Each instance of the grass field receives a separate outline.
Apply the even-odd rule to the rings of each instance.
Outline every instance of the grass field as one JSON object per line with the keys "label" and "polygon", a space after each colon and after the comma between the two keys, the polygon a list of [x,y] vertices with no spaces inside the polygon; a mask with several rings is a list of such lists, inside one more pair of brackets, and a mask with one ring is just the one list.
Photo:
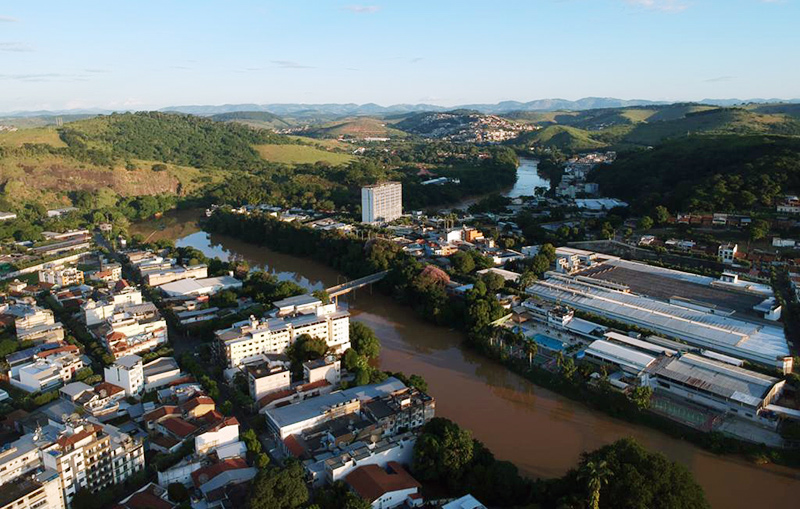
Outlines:
{"label": "grass field", "polygon": [[354,157],[350,155],[322,150],[314,147],[303,145],[281,145],[268,144],[254,146],[263,159],[273,162],[288,164],[311,164],[322,161],[334,165],[345,164],[351,161]]}
{"label": "grass field", "polygon": [[0,132],[0,145],[8,146],[19,147],[27,143],[36,144],[47,144],[56,147],[66,147],[66,145],[59,137],[58,133],[54,128],[42,127],[43,128],[22,129],[12,132]]}

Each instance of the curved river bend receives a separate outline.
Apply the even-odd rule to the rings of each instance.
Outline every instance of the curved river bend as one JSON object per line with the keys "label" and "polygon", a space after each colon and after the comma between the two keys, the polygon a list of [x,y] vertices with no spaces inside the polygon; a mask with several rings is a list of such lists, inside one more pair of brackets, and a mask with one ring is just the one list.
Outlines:
{"label": "curved river bend", "polygon": [[[363,289],[350,296],[347,303],[353,318],[372,327],[382,341],[381,369],[422,375],[428,382],[431,395],[437,399],[437,415],[450,418],[469,430],[491,449],[498,458],[511,461],[526,475],[533,477],[558,477],[577,464],[581,452],[594,449],[623,437],[632,436],[646,446],[688,466],[704,489],[714,508],[790,507],[800,494],[800,472],[775,466],[759,467],[735,458],[717,456],[651,429],[633,425],[591,411],[582,405],[537,386],[463,347],[462,334],[424,322],[409,309],[380,294]],[[344,280],[335,271],[316,262],[278,253],[224,236],[197,231],[194,225],[195,210],[191,216],[181,214],[167,218],[167,228],[154,234],[152,238],[175,238],[177,246],[194,246],[209,256],[224,259],[234,256],[247,260],[251,266],[261,268],[313,290],[332,286]],[[140,233],[150,234],[153,230],[152,223],[136,227]]]}

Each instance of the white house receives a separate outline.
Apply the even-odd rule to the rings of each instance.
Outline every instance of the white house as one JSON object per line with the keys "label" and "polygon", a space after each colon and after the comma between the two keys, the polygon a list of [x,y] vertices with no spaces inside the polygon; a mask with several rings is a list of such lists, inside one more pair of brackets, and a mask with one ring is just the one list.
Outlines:
{"label": "white house", "polygon": [[144,379],[142,358],[137,355],[127,355],[118,359],[110,366],[104,368],[104,380],[107,382],[123,388],[127,396],[138,396],[142,391],[144,387]]}

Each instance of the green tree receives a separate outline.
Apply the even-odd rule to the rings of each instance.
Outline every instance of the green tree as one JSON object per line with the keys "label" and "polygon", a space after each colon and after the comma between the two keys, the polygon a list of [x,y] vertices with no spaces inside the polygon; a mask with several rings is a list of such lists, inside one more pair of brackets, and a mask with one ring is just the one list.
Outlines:
{"label": "green tree", "polygon": [[417,476],[424,480],[440,480],[450,478],[460,478],[466,465],[472,460],[474,443],[471,434],[466,430],[461,429],[453,422],[443,418],[436,417],[430,421],[423,427],[422,432],[415,445],[414,450],[413,470]]}
{"label": "green tree", "polygon": [[455,271],[460,274],[464,275],[469,274],[475,269],[475,262],[472,256],[468,253],[464,251],[458,251],[449,258]]}
{"label": "green tree", "polygon": [[174,502],[179,504],[185,501],[189,500],[189,493],[186,487],[181,483],[170,483],[168,486],[168,493],[169,499]]}
{"label": "green tree", "polygon": [[533,366],[532,365],[532,359],[537,355],[538,351],[538,344],[533,340],[528,340],[526,344],[526,350],[528,354],[529,358],[529,365]]}
{"label": "green tree", "polygon": [[638,386],[634,388],[629,397],[636,405],[639,410],[645,410],[650,407],[653,390],[648,386]]}
{"label": "green tree", "polygon": [[600,492],[602,487],[607,484],[609,479],[613,474],[609,469],[606,461],[600,461],[596,463],[590,460],[582,464],[578,471],[578,478],[585,483],[589,493],[588,502],[589,509],[600,509]]}
{"label": "green tree", "polygon": [[362,355],[368,359],[375,359],[380,353],[380,342],[372,329],[368,326],[360,322],[350,321],[350,340],[353,348],[358,354]]}
{"label": "green tree", "polygon": [[296,338],[294,342],[287,351],[288,356],[294,365],[299,365],[307,361],[314,360],[321,358],[327,353],[328,349],[326,342],[320,338],[313,338],[307,334],[302,334]]}
{"label": "green tree", "polygon": [[318,299],[324,304],[329,304],[331,301],[330,297],[327,292],[328,291],[322,290],[316,290],[311,294]]}
{"label": "green tree", "polygon": [[302,506],[309,500],[309,493],[305,483],[303,467],[296,461],[291,460],[282,468],[267,468],[259,471],[250,489],[249,509],[294,509]]}
{"label": "green tree", "polygon": [[652,228],[654,224],[654,222],[652,218],[648,216],[643,216],[639,221],[639,228],[644,230],[648,230]]}
{"label": "green tree", "polygon": [[492,272],[484,273],[481,279],[485,284],[488,291],[494,293],[504,288],[505,284],[505,279],[497,273]]}
{"label": "green tree", "polygon": [[755,220],[751,225],[749,231],[751,241],[756,241],[765,238],[769,234],[769,230],[770,226],[768,222],[764,220]]}
{"label": "green tree", "polygon": [[660,205],[655,207],[654,211],[655,217],[657,224],[662,225],[667,223],[669,219],[670,215],[668,209],[662,205]]}

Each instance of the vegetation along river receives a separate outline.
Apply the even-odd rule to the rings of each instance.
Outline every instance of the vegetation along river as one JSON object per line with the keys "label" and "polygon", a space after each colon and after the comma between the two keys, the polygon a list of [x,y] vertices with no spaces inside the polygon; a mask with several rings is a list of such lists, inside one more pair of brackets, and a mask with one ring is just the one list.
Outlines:
{"label": "vegetation along river", "polygon": [[[578,463],[580,452],[594,449],[623,437],[632,436],[648,447],[688,466],[704,488],[714,508],[779,507],[800,496],[800,472],[776,466],[760,467],[735,458],[717,456],[651,429],[627,423],[590,410],[581,404],[539,387],[463,346],[461,333],[424,322],[409,308],[395,302],[390,298],[363,288],[347,299],[353,319],[369,324],[382,341],[381,369],[420,374],[427,380],[431,394],[437,399],[437,415],[449,418],[468,429],[500,458],[514,462],[524,474],[534,477],[557,477]],[[208,256],[228,259],[233,256],[247,260],[253,268],[261,268],[313,290],[332,286],[345,280],[336,271],[311,260],[282,254],[228,237],[199,231],[195,222],[199,211],[185,211],[167,216],[164,230],[157,229],[151,239],[173,238],[178,246],[196,247]],[[136,225],[135,231],[146,236],[155,231],[152,223]]]}

